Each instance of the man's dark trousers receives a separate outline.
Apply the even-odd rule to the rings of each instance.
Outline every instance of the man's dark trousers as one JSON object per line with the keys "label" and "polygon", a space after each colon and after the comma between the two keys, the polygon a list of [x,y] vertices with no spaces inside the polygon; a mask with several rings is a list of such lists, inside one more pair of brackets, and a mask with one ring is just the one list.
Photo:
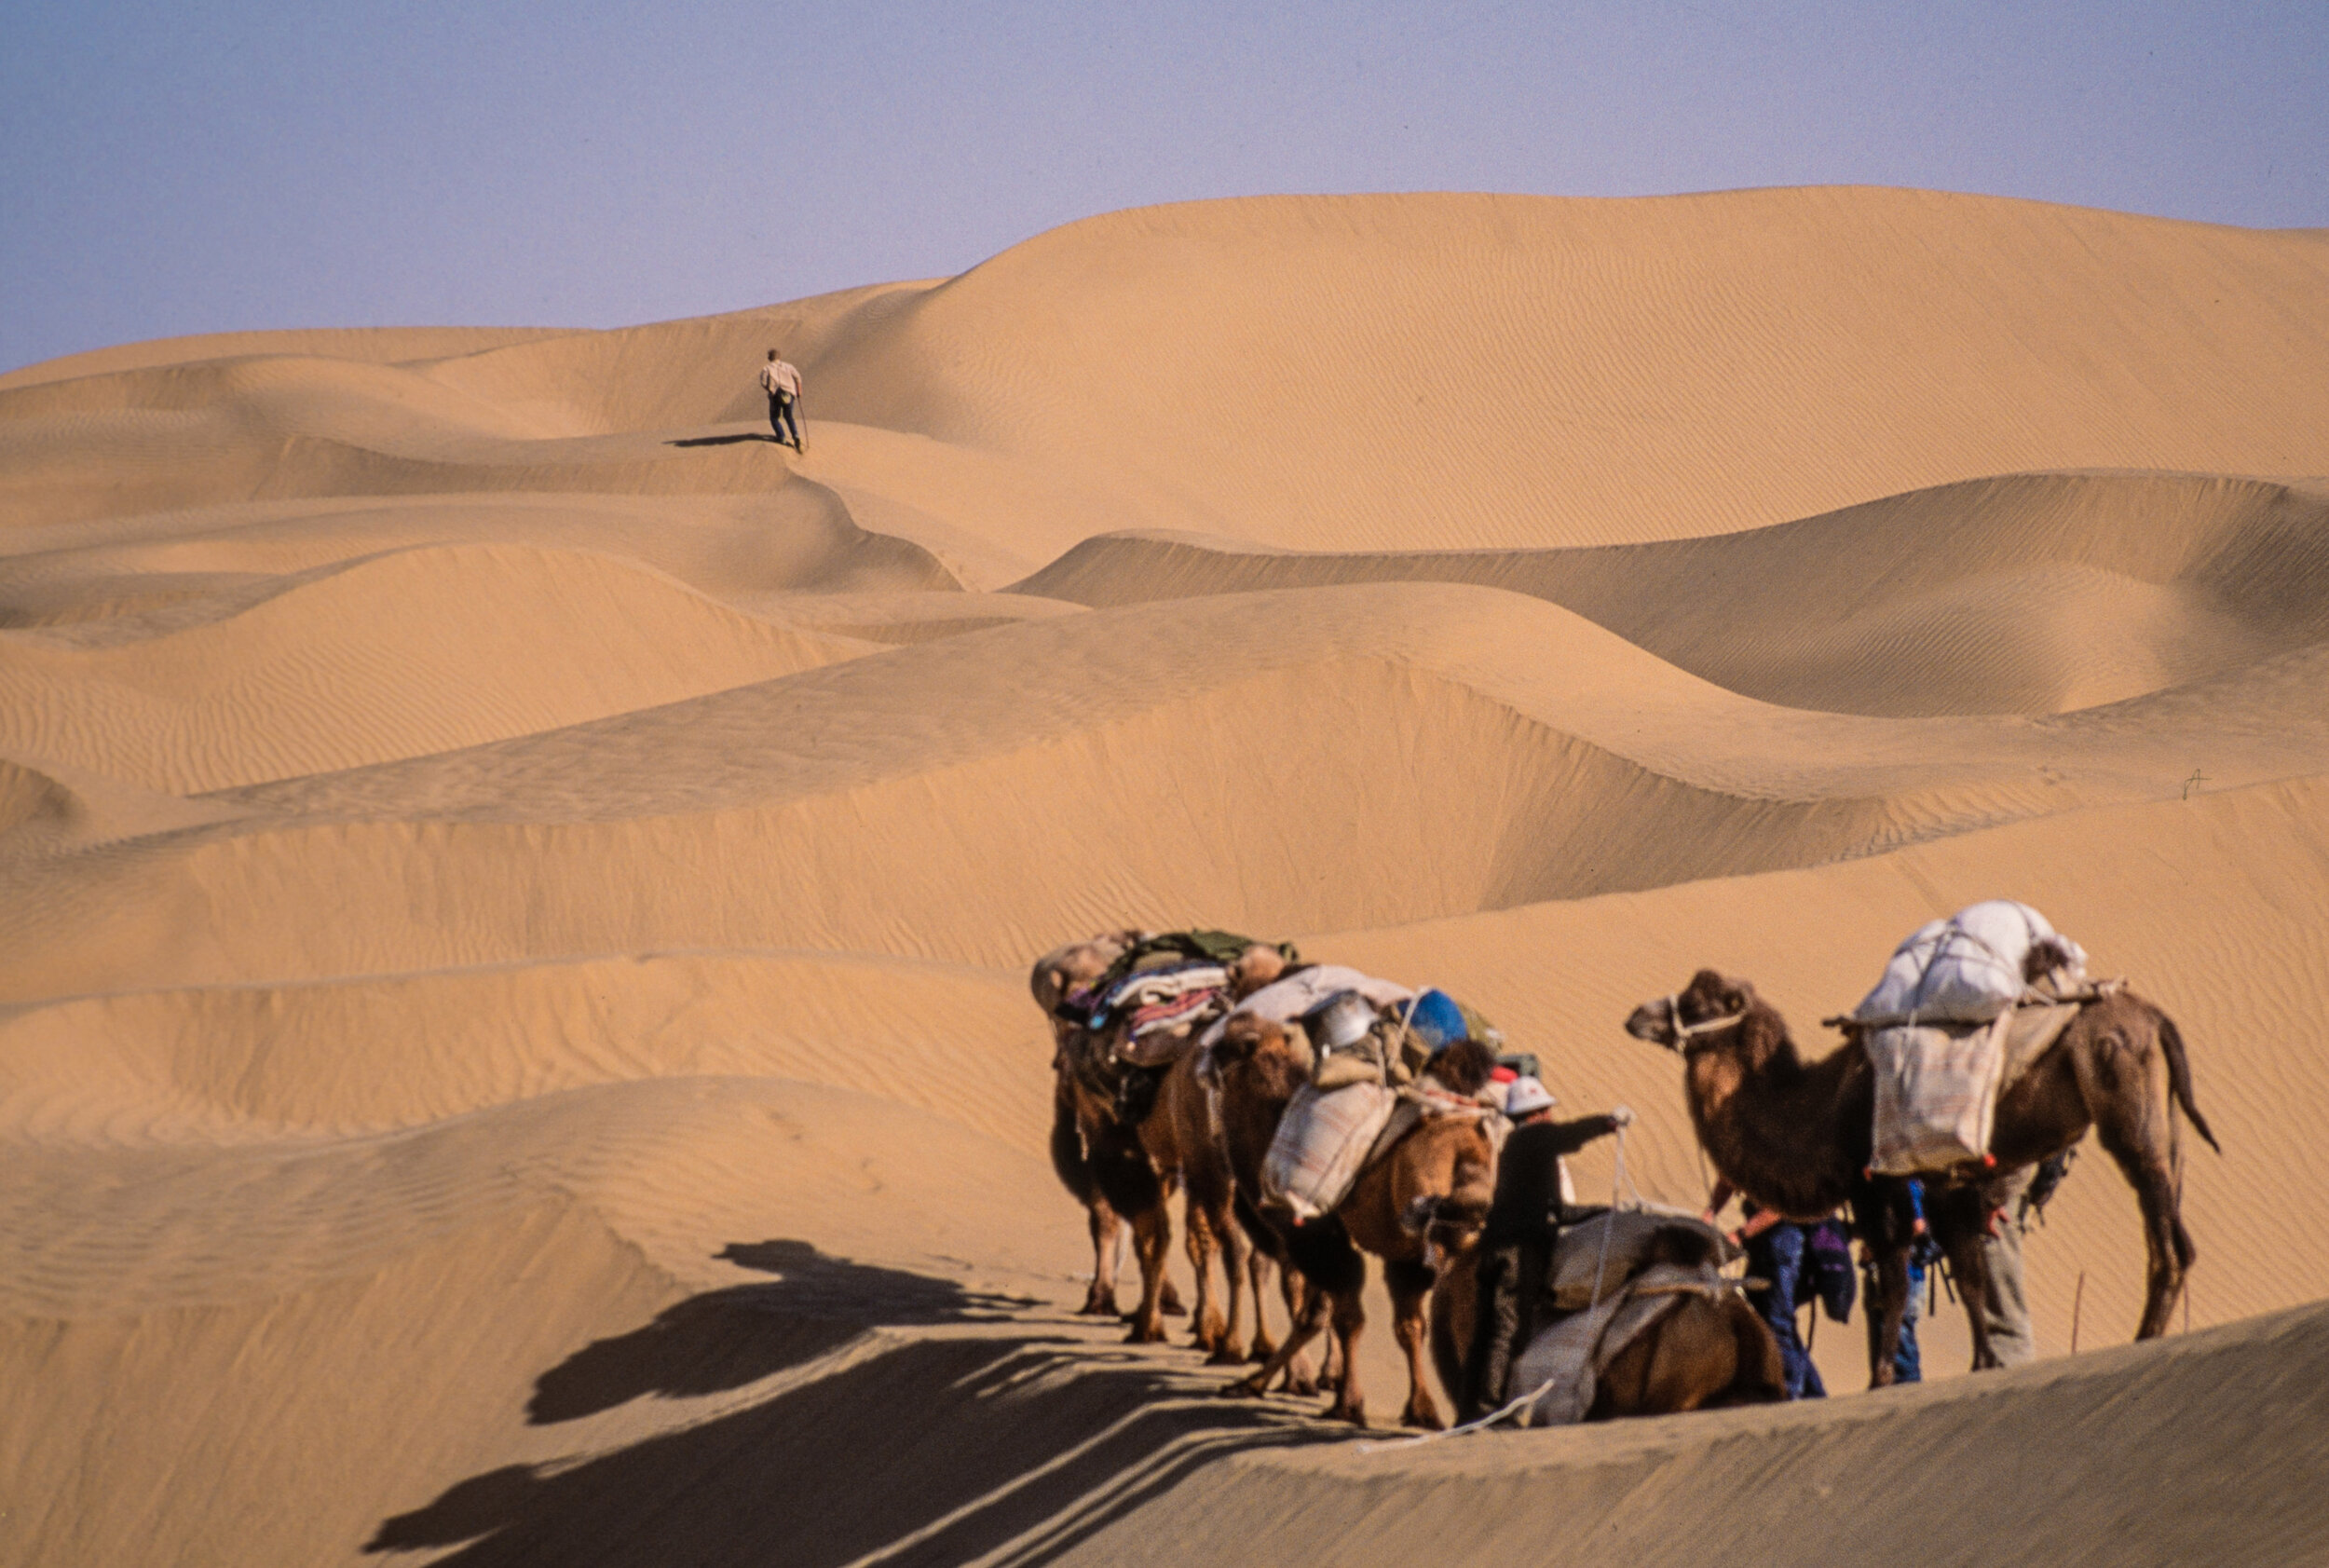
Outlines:
{"label": "man's dark trousers", "polygon": [[1807,1227],[1782,1221],[1749,1242],[1749,1269],[1750,1275],[1769,1281],[1768,1288],[1752,1294],[1750,1298],[1777,1340],[1783,1363],[1789,1398],[1826,1398],[1825,1386],[1800,1336],[1796,1316],[1807,1243]]}

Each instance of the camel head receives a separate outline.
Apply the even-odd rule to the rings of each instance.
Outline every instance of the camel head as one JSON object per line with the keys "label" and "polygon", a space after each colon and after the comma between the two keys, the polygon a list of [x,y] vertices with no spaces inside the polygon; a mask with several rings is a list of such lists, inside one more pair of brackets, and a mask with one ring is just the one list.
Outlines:
{"label": "camel head", "polygon": [[1299,1024],[1281,1023],[1247,1014],[1234,1014],[1227,1020],[1221,1036],[1211,1048],[1216,1070],[1224,1072],[1238,1066],[1250,1066],[1255,1071],[1257,1088],[1273,1097],[1290,1098],[1296,1088],[1309,1078],[1314,1059],[1311,1045]]}
{"label": "camel head", "polygon": [[1253,944],[1227,966],[1233,1001],[1241,1002],[1283,976],[1287,966],[1285,957],[1279,950],[1264,944]]}
{"label": "camel head", "polygon": [[1725,1038],[1757,1004],[1754,989],[1748,981],[1731,979],[1709,969],[1699,971],[1682,991],[1642,1003],[1630,1015],[1625,1026],[1627,1032],[1640,1039],[1674,1050],[1686,1058]]}
{"label": "camel head", "polygon": [[1127,930],[1100,934],[1085,941],[1063,947],[1043,955],[1031,967],[1029,977],[1030,993],[1037,1004],[1054,1023],[1056,1043],[1065,1049],[1070,1020],[1061,1018],[1058,1010],[1070,992],[1099,978],[1123,953],[1145,936],[1140,931]]}

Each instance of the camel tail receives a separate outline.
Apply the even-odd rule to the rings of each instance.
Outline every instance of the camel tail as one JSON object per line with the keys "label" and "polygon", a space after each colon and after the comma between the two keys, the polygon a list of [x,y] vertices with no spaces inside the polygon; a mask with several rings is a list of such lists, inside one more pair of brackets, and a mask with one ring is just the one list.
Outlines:
{"label": "camel tail", "polygon": [[1055,1116],[1050,1137],[1050,1152],[1055,1171],[1072,1196],[1088,1207],[1096,1192],[1095,1173],[1086,1155],[1071,1094],[1062,1083],[1055,1095]]}
{"label": "camel tail", "polygon": [[2204,1139],[2221,1155],[2222,1148],[2195,1102],[2191,1072],[2184,1042],[2174,1022],[2164,1012],[2155,1009],[2169,1072],[2172,1091],[2187,1118]]}

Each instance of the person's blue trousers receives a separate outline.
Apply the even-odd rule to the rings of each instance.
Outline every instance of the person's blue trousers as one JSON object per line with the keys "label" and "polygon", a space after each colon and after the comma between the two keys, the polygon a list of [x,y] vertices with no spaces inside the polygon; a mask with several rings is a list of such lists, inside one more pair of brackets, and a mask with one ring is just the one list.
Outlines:
{"label": "person's blue trousers", "polygon": [[1750,1275],[1769,1281],[1768,1288],[1750,1297],[1778,1342],[1789,1398],[1826,1398],[1824,1384],[1805,1345],[1796,1324],[1806,1243],[1806,1227],[1782,1222],[1749,1242],[1749,1269]]}

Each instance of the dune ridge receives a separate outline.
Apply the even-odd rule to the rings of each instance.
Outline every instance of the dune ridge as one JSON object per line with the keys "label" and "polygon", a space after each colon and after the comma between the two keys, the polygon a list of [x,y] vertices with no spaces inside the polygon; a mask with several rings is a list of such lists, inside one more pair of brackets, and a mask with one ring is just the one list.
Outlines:
{"label": "dune ridge", "polygon": [[[1937,1561],[2302,1561],[2329,1544],[2329,1456],[2313,1419],[2329,1275],[2291,1242],[2329,1190],[2329,240],[1972,197],[1837,188],[1614,201],[1458,196],[1259,198],[1110,213],[1040,236],[962,275],[610,332],[420,328],[227,334],[106,349],[0,375],[0,1357],[13,1398],[0,1426],[0,1562],[1099,1563],[1671,1555],[1853,1558],[1873,1516]],[[1671,1056],[1620,1033],[1626,1012],[1708,965],[1753,980],[1813,1054],[1910,928],[1990,895],[2028,898],[2178,1020],[2222,1154],[2183,1139],[2184,1205],[2201,1256],[2176,1335],[2131,1347],[2143,1259],[2129,1190],[2091,1146],[2026,1247],[2039,1364],[1972,1379],[1951,1309],[1926,1323],[1927,1386],[1802,1406],[1360,1452],[1302,1400],[1219,1401],[1219,1373],[1070,1316],[1091,1259],[1082,1217],[1049,1168],[1053,1041],[1024,987],[1035,953],[1109,926],[1227,925],[1466,999],[1539,1057],[1566,1107],[1634,1106],[1623,1172],[1647,1196],[1695,1206],[1707,1191]],[[779,344],[807,373],[808,452],[766,441],[754,371]],[[1831,1386],[1858,1387],[1859,1324],[1818,1335]],[[1361,1348],[1379,1411],[1403,1374],[1380,1328]],[[1587,1193],[1620,1187],[1607,1143],[1574,1162]]]}
{"label": "dune ridge", "polygon": [[[1297,553],[1166,536],[1105,536],[1084,542],[1013,590],[1097,606],[1232,592],[1367,581],[1469,581],[1548,598],[1712,683],[1782,705],[1885,715],[2070,711],[2192,680],[2322,640],[2321,576],[2329,487],[2204,475],[2062,473],[2010,475],[1916,491],[1794,523],[1701,539],[1572,550],[1354,554]],[[1723,613],[1709,614],[1703,597],[1718,584]]]}

